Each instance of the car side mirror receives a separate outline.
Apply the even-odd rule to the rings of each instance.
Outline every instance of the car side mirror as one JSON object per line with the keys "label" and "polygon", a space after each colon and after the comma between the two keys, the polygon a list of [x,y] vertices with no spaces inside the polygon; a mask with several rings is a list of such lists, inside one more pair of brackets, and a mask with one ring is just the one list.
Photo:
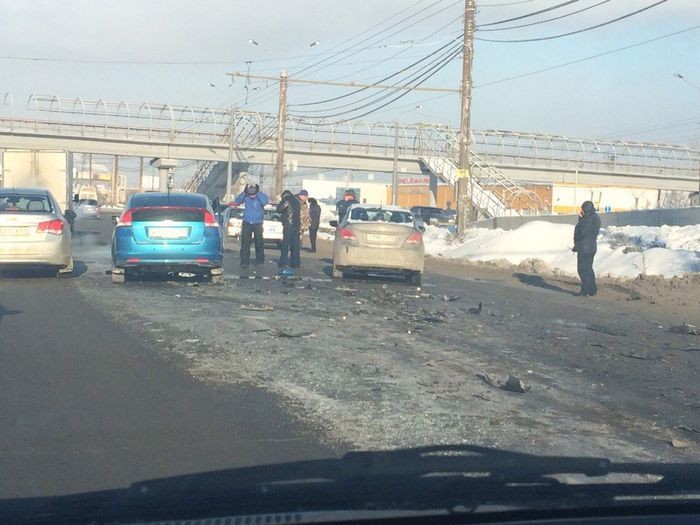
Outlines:
{"label": "car side mirror", "polygon": [[119,222],[119,216],[115,215],[113,215],[112,218],[112,223],[113,225],[117,225]]}
{"label": "car side mirror", "polygon": [[70,223],[72,223],[75,219],[77,217],[76,213],[72,210],[71,211],[70,209],[65,211],[64,216],[68,221]]}
{"label": "car side mirror", "polygon": [[418,224],[417,227],[417,229],[423,233],[425,233],[426,229],[425,225],[423,224]]}
{"label": "car side mirror", "polygon": [[330,221],[329,222],[330,226],[336,228],[338,227],[338,221],[336,220],[332,220]]}

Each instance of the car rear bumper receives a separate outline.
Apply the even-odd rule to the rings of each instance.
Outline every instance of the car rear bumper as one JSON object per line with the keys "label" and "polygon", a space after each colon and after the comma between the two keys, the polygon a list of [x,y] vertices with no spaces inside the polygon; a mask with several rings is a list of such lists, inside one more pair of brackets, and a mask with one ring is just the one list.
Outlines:
{"label": "car rear bumper", "polygon": [[69,237],[62,236],[54,240],[43,242],[28,242],[24,243],[18,242],[9,243],[0,241],[0,266],[6,267],[10,266],[33,265],[44,265],[60,267],[69,267],[71,258],[71,242]]}
{"label": "car rear bumper", "polygon": [[334,265],[340,269],[377,270],[417,271],[422,272],[424,268],[424,250],[417,248],[371,248],[363,246],[339,245],[334,251]]}
{"label": "car rear bumper", "polygon": [[205,236],[201,242],[194,244],[140,243],[135,242],[128,231],[121,232],[118,227],[114,236],[112,247],[112,257],[113,265],[117,268],[130,268],[153,269],[153,271],[188,271],[181,268],[189,268],[200,269],[221,267],[223,262],[223,251],[220,235]]}

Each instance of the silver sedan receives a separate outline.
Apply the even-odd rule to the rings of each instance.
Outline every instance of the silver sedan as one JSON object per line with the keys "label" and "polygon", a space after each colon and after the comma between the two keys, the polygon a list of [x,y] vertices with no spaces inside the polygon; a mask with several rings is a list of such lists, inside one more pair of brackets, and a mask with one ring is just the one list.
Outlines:
{"label": "silver sedan", "polygon": [[367,272],[383,272],[399,273],[407,277],[411,283],[420,286],[424,267],[424,247],[421,230],[416,226],[413,216],[409,210],[399,207],[362,204],[353,204],[341,223],[332,220],[331,224],[337,226],[333,249],[333,278],[342,278],[344,273],[360,271]]}
{"label": "silver sedan", "polygon": [[73,262],[71,250],[71,235],[69,218],[74,218],[74,214],[70,210],[63,214],[57,201],[49,191],[44,189],[0,189],[0,267],[45,266],[55,268],[58,275],[70,273],[73,269]]}

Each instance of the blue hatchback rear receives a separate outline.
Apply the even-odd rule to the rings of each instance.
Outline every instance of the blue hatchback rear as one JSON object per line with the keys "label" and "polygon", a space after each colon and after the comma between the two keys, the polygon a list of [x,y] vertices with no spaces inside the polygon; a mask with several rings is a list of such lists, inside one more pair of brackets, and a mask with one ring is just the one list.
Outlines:
{"label": "blue hatchback rear", "polygon": [[113,265],[112,278],[114,282],[123,283],[129,274],[138,271],[165,273],[184,272],[205,275],[211,278],[213,283],[221,283],[223,278],[222,272],[223,254],[222,231],[214,216],[213,210],[207,196],[199,194],[171,193],[138,193],[131,197],[114,230],[112,245],[112,255]]}

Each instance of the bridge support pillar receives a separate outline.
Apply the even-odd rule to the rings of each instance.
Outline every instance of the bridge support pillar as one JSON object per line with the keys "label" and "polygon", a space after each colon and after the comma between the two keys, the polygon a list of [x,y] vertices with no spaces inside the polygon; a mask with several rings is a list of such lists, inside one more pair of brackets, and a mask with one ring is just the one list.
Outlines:
{"label": "bridge support pillar", "polygon": [[158,169],[159,175],[159,191],[163,192],[167,192],[169,188],[170,177],[174,171],[178,164],[178,161],[174,159],[158,158],[150,160],[150,165]]}
{"label": "bridge support pillar", "polygon": [[430,206],[437,206],[438,198],[438,177],[433,173],[429,171],[429,184],[430,202]]}

